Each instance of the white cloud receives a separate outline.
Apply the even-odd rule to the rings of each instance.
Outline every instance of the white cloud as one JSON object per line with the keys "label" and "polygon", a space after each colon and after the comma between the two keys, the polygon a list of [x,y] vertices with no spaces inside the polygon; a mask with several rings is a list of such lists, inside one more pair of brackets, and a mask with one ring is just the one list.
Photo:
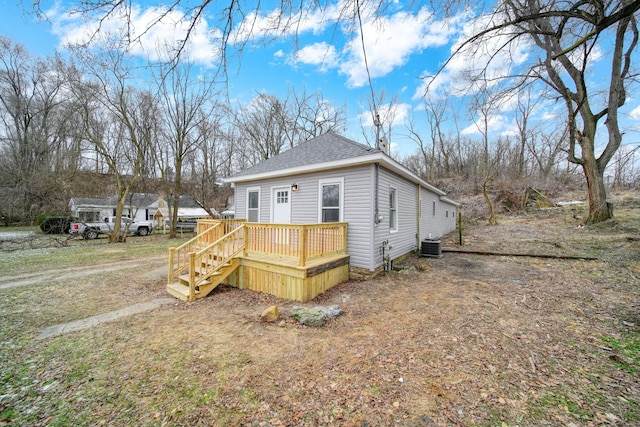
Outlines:
{"label": "white cloud", "polygon": [[301,63],[319,66],[319,71],[323,72],[330,68],[335,67],[338,56],[334,46],[328,44],[324,42],[309,45],[297,51],[293,60],[296,63]]}
{"label": "white cloud", "polygon": [[334,5],[321,10],[323,8],[318,8],[310,13],[304,12],[288,16],[279,9],[276,9],[266,14],[260,14],[253,11],[247,14],[242,21],[232,32],[230,39],[234,44],[241,45],[254,40],[261,40],[265,38],[284,37],[307,33],[319,34],[329,25],[339,18],[341,9],[340,5]]}
{"label": "white cloud", "polygon": [[[114,37],[123,38],[128,32],[130,40],[135,42],[130,47],[130,53],[156,60],[166,60],[180,45],[181,41],[186,38],[190,23],[190,17],[176,10],[168,11],[159,7],[151,7],[144,9],[134,4],[131,9],[131,14],[128,18],[119,13],[110,16],[102,22],[92,21],[86,21],[69,14],[61,14],[55,9],[48,11],[47,16],[52,20],[52,32],[59,37],[63,46],[70,44],[87,44],[98,33],[98,40],[106,40]],[[216,44],[218,31],[209,27],[204,19],[197,22],[189,35],[189,39],[185,46],[184,52],[192,61],[201,65],[210,66],[215,62],[218,49]],[[126,22],[131,23],[127,28]]]}
{"label": "white cloud", "polygon": [[629,114],[629,117],[635,120],[636,120],[640,119],[640,105],[639,105],[633,109]]}
{"label": "white cloud", "polygon": [[[419,99],[426,96],[437,99],[449,96],[462,96],[475,93],[478,89],[476,82],[481,82],[476,77],[481,75],[484,77],[483,84],[494,85],[499,84],[501,79],[512,74],[513,69],[525,63],[529,56],[530,46],[523,40],[508,42],[513,35],[496,32],[489,36],[474,43],[463,46],[464,42],[488,27],[491,16],[485,15],[467,21],[471,16],[467,14],[458,16],[458,23],[464,22],[457,40],[451,47],[450,51],[452,56],[444,69],[436,76],[432,78],[425,78],[414,94],[414,99]],[[424,72],[426,76],[435,74],[435,70]]]}
{"label": "white cloud", "polygon": [[[449,37],[455,34],[455,25],[450,25],[455,21],[441,21],[435,20],[433,15],[424,7],[416,14],[401,12],[379,20],[369,19],[363,23],[362,33],[365,43],[366,58],[372,78],[384,76],[388,74],[397,67],[404,65],[412,54],[421,53],[424,49],[443,46],[449,41]],[[348,86],[359,87],[367,83],[368,79],[365,63],[365,56],[363,51],[361,34],[357,33],[346,45],[343,51],[346,59],[340,66],[340,71],[348,76]]]}
{"label": "white cloud", "polygon": [[[502,133],[504,129],[508,127],[508,118],[500,114],[496,114],[489,117],[487,124],[487,129],[489,134]],[[461,134],[467,136],[480,136],[483,134],[484,128],[483,118],[478,118],[475,122],[465,128],[461,132]]]}
{"label": "white cloud", "polygon": [[[412,108],[411,104],[403,103],[397,103],[395,104],[384,104],[378,106],[378,112],[384,127],[393,126],[400,126],[404,124]],[[373,116],[370,111],[359,113],[360,122],[365,126],[370,127],[374,127],[373,120]]]}

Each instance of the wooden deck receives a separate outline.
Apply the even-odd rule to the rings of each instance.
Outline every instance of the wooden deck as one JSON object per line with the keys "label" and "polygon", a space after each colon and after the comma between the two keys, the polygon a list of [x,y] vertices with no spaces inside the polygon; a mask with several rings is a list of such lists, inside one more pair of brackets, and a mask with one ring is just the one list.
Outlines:
{"label": "wooden deck", "polygon": [[302,224],[298,225],[251,223],[235,220],[203,220],[198,222],[198,236],[179,247],[170,249],[168,292],[181,299],[191,301],[205,296],[219,284],[224,282],[239,288],[268,293],[278,297],[305,302],[339,283],[349,279],[349,256],[346,251],[347,223]]}

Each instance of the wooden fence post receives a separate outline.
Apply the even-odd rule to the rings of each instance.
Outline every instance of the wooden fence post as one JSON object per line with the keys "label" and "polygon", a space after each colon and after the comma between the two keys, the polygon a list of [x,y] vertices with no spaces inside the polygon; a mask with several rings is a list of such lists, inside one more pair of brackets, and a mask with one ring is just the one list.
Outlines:
{"label": "wooden fence post", "polygon": [[176,248],[172,247],[170,248],[169,249],[169,256],[168,273],[167,284],[171,284],[174,280],[173,275],[174,275],[173,270],[175,259],[175,254]]}
{"label": "wooden fence post", "polygon": [[248,236],[248,229],[245,223],[242,225],[243,229],[243,256],[245,257],[247,256]]}
{"label": "wooden fence post", "polygon": [[461,212],[458,212],[458,221],[459,239],[459,245],[462,246],[463,246],[464,242],[463,241],[462,222],[462,216]]}
{"label": "wooden fence post", "polygon": [[195,301],[195,277],[196,273],[195,269],[196,259],[196,252],[190,252],[189,255],[189,301]]}
{"label": "wooden fence post", "polygon": [[348,225],[349,224],[345,223],[342,228],[343,232],[343,249],[344,253],[347,253],[347,246],[348,242],[347,237]]}
{"label": "wooden fence post", "polygon": [[303,267],[306,265],[306,256],[307,252],[306,249],[307,235],[307,229],[306,225],[302,225],[300,229],[300,266]]}

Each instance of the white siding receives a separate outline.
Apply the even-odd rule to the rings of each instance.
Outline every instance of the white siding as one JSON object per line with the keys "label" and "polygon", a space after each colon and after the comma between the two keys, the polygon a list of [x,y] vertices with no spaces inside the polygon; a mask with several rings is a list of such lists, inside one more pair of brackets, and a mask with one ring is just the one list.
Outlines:
{"label": "white siding", "polygon": [[[376,266],[382,265],[382,245],[387,239],[391,247],[390,256],[394,259],[417,249],[418,217],[418,206],[417,202],[418,186],[380,167],[379,180],[379,210],[382,220],[377,226],[375,244],[376,248],[375,255]],[[397,232],[391,232],[389,228],[389,192],[392,187],[396,189],[398,200],[398,227]]]}
{"label": "white siding", "polygon": [[[236,218],[246,218],[246,187],[260,187],[260,222],[268,222],[270,218],[272,187],[298,185],[298,191],[291,192],[291,224],[319,223],[319,180],[340,179],[344,181],[344,195],[343,218],[348,224],[348,252],[351,257],[350,266],[372,271],[382,265],[382,243],[387,240],[391,246],[391,258],[394,259],[418,248],[419,242],[431,234],[432,238],[438,238],[456,229],[455,206],[440,200],[440,196],[381,167],[378,172],[378,197],[379,215],[383,218],[379,224],[374,224],[375,199],[374,195],[375,181],[375,165],[363,165],[324,172],[301,174],[284,178],[237,184],[235,191]],[[398,197],[398,232],[389,232],[389,189],[392,187],[396,189]],[[422,210],[418,210],[418,193],[420,187]],[[434,200],[436,204],[436,215],[432,216],[432,204]],[[420,221],[420,239],[418,239],[418,221]]]}
{"label": "white siding", "polygon": [[348,224],[348,252],[351,256],[351,266],[372,271],[375,269],[374,260],[375,251],[374,250],[372,233],[374,216],[372,196],[373,192],[373,164],[345,170],[345,192],[344,196],[345,204],[344,219]]}
{"label": "white siding", "polygon": [[260,222],[269,222],[271,205],[271,187],[298,184],[298,191],[291,192],[291,224],[318,223],[319,181],[328,179],[339,178],[344,179],[344,195],[343,218],[348,224],[348,246],[347,250],[351,257],[350,261],[351,267],[364,268],[370,270],[374,269],[372,261],[372,242],[371,233],[373,221],[371,175],[373,166],[363,166],[320,173],[305,174],[265,181],[237,184],[235,190],[236,218],[244,219],[246,215],[246,187],[261,187]]}
{"label": "white siding", "polygon": [[[442,201],[439,196],[426,189],[422,188],[421,193],[422,214],[421,221],[421,228],[420,232],[422,240],[429,238],[437,239],[455,230],[457,223],[456,224],[457,209],[455,205]],[[433,208],[435,202],[435,217],[433,214]]]}

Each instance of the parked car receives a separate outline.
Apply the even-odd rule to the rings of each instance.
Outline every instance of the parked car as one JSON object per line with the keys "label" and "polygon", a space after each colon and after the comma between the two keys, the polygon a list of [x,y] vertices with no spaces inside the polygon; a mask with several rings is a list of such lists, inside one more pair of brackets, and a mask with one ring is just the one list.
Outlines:
{"label": "parked car", "polygon": [[[80,235],[86,239],[95,239],[101,234],[110,234],[113,230],[115,222],[115,217],[107,217],[104,222],[94,222],[90,223],[76,222],[71,223],[70,232],[73,235]],[[153,221],[133,221],[129,218],[122,218],[121,223],[121,229],[126,229],[128,234],[134,234],[142,236],[145,236],[149,234],[153,231]]]}
{"label": "parked car", "polygon": [[[176,230],[186,232],[190,231],[194,231],[197,227],[197,219],[185,218],[187,219],[179,218],[176,224]],[[171,225],[170,220],[166,220],[165,224],[165,228],[169,229]]]}

